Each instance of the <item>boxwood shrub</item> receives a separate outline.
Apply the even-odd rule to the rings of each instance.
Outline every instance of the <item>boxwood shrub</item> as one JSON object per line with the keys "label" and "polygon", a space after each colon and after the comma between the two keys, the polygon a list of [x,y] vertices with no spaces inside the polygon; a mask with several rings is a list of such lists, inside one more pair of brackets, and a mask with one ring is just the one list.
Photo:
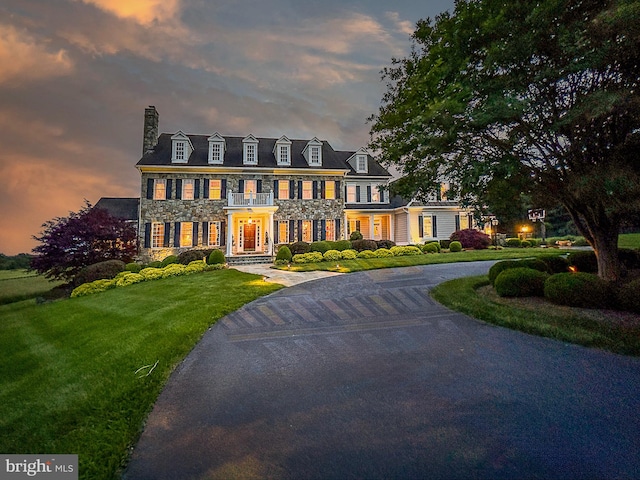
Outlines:
{"label": "boxwood shrub", "polygon": [[335,242],[334,241],[334,246],[335,250],[342,251],[347,250],[352,248],[351,241],[347,240],[340,240]]}
{"label": "boxwood shrub", "polygon": [[323,256],[325,261],[337,261],[342,259],[342,253],[337,250],[333,249],[325,252]]}
{"label": "boxwood shrub", "polygon": [[161,267],[165,267],[169,265],[174,264],[178,262],[178,257],[175,255],[171,255],[162,260],[161,265]]}
{"label": "boxwood shrub", "polygon": [[575,273],[561,273],[553,275],[546,280],[544,288],[544,296],[552,302],[561,305],[585,308],[606,308],[609,303],[609,299],[610,287],[608,283],[597,276],[593,274],[581,272]]}
{"label": "boxwood shrub", "polygon": [[194,261],[202,260],[208,258],[211,253],[213,249],[194,249],[179,253],[177,263],[182,263],[180,264],[187,265]]}
{"label": "boxwood shrub", "polygon": [[139,264],[134,262],[132,262],[125,265],[125,271],[126,271],[134,273],[139,273],[143,266]]}
{"label": "boxwood shrub", "polygon": [[389,249],[397,244],[394,242],[390,240],[380,240],[376,241],[378,249],[379,248]]}
{"label": "boxwood shrub", "polygon": [[346,249],[341,252],[342,254],[342,258],[345,260],[352,260],[357,258],[358,254],[358,252],[352,249]]}
{"label": "boxwood shrub", "polygon": [[279,247],[276,257],[276,261],[283,261],[286,263],[290,262],[292,258],[292,254],[291,251],[287,245],[283,245]]}
{"label": "boxwood shrub", "polygon": [[309,252],[302,254],[297,254],[293,255],[292,259],[294,263],[315,263],[323,261],[323,254],[319,252]]}
{"label": "boxwood shrub", "polygon": [[366,259],[375,258],[375,253],[371,250],[364,250],[360,252],[359,252],[357,256],[360,258]]}
{"label": "boxwood shrub", "polygon": [[364,239],[363,238],[363,236],[361,232],[356,230],[357,231],[353,231],[350,235],[350,241],[355,241]]}
{"label": "boxwood shrub", "polygon": [[489,281],[493,285],[495,284],[495,280],[500,273],[505,270],[511,268],[518,268],[517,261],[513,260],[505,260],[496,263],[490,267],[488,274]]}
{"label": "boxwood shrub", "polygon": [[214,249],[210,254],[207,259],[207,264],[211,265],[220,264],[224,264],[226,263],[226,259],[224,254],[221,250],[217,249]]}
{"label": "boxwood shrub", "polygon": [[507,247],[516,248],[520,248],[522,245],[522,241],[518,238],[508,238],[505,240],[505,244]]}
{"label": "boxwood shrub", "polygon": [[494,286],[499,296],[506,297],[514,297],[543,296],[545,281],[550,277],[548,273],[525,267],[505,269],[499,274],[495,280]]}
{"label": "boxwood shrub", "polygon": [[458,241],[451,241],[450,245],[449,243],[449,248],[450,252],[461,252],[462,250],[462,244]]}
{"label": "boxwood shrub", "polygon": [[186,266],[185,271],[186,274],[195,273],[199,273],[205,271],[205,270],[207,263],[202,260],[196,260],[191,262]]}
{"label": "boxwood shrub", "polygon": [[123,287],[138,283],[145,281],[145,277],[144,277],[138,273],[128,272],[123,272],[123,274],[114,280],[114,282],[116,287]]}
{"label": "boxwood shrub", "polygon": [[378,248],[378,249],[374,251],[375,256],[376,258],[393,257],[394,255],[389,249],[385,248]]}
{"label": "boxwood shrub", "polygon": [[178,263],[174,263],[162,268],[162,278],[166,278],[171,277],[185,275],[186,266]]}
{"label": "boxwood shrub", "polygon": [[429,243],[420,247],[423,253],[438,253],[439,251],[438,244],[434,243]]}
{"label": "boxwood shrub", "polygon": [[621,309],[640,314],[640,278],[623,285],[619,289],[617,293],[617,298],[618,304]]}
{"label": "boxwood shrub", "polygon": [[596,255],[594,251],[578,251],[576,252],[572,252],[568,257],[569,264],[577,268],[578,272],[589,273],[598,273],[597,259]]}
{"label": "boxwood shrub", "polygon": [[319,252],[323,254],[327,251],[331,249],[331,247],[329,243],[325,241],[317,241],[310,244],[310,251],[313,252]]}
{"label": "boxwood shrub", "polygon": [[361,239],[359,240],[355,240],[351,242],[353,249],[359,252],[366,250],[374,251],[378,248],[377,243],[373,240],[367,240]]}
{"label": "boxwood shrub", "polygon": [[117,274],[125,270],[125,263],[119,260],[109,260],[90,265],[82,269],[74,279],[74,286],[78,286],[82,284],[104,279],[111,279],[115,278]]}
{"label": "boxwood shrub", "polygon": [[114,279],[102,279],[100,280],[96,280],[92,282],[82,284],[74,289],[71,294],[71,298],[79,297],[93,294],[102,292],[116,287]]}
{"label": "boxwood shrub", "polygon": [[289,245],[290,250],[292,254],[292,255],[303,254],[310,252],[311,248],[310,244],[306,242],[298,241],[300,242],[295,242]]}
{"label": "boxwood shrub", "polygon": [[149,268],[161,268],[162,266],[162,262],[160,261],[152,261],[146,266]]}
{"label": "boxwood shrub", "polygon": [[561,256],[553,255],[546,255],[537,258],[543,262],[547,265],[547,270],[552,274],[568,272],[569,263],[567,258]]}

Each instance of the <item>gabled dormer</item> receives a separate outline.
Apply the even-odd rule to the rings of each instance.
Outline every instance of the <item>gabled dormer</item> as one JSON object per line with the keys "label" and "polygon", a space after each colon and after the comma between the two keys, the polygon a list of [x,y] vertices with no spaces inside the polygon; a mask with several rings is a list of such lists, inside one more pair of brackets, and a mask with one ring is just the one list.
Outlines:
{"label": "gabled dormer", "polygon": [[217,132],[211,136],[207,139],[209,144],[208,155],[208,164],[223,164],[224,160],[224,156],[226,148],[226,142],[224,138]]}
{"label": "gabled dormer", "polygon": [[286,136],[282,136],[276,142],[274,146],[273,153],[275,157],[278,166],[291,166],[291,147],[292,143]]}
{"label": "gabled dormer", "polygon": [[350,164],[350,165],[355,171],[357,173],[368,174],[368,152],[363,148],[360,149],[346,161]]}
{"label": "gabled dormer", "polygon": [[258,140],[251,134],[243,139],[243,165],[258,165]]}
{"label": "gabled dormer", "polygon": [[318,167],[322,166],[322,143],[316,136],[313,139],[309,141],[303,150],[303,154],[309,166],[314,167]]}
{"label": "gabled dormer", "polygon": [[172,148],[171,163],[187,163],[192,152],[193,152],[194,148],[188,136],[181,131],[179,131],[171,137],[172,143]]}

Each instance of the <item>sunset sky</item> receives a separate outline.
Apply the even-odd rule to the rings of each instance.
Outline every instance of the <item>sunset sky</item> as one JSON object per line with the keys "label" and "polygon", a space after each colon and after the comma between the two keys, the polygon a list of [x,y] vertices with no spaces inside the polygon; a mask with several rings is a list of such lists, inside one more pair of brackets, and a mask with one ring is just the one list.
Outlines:
{"label": "sunset sky", "polygon": [[393,58],[408,55],[415,22],[453,7],[454,0],[338,0],[3,0],[0,9],[0,173],[4,185],[0,192],[0,252],[9,255],[30,251],[36,244],[30,236],[40,233],[42,222],[80,209],[85,198],[94,204],[103,196],[139,197],[139,174],[134,166],[141,156],[144,107],[154,104],[160,113],[160,131],[210,134],[217,131],[224,135],[305,138],[317,137],[328,140],[336,149],[356,150],[369,142],[367,118],[378,110],[385,87],[379,73]]}

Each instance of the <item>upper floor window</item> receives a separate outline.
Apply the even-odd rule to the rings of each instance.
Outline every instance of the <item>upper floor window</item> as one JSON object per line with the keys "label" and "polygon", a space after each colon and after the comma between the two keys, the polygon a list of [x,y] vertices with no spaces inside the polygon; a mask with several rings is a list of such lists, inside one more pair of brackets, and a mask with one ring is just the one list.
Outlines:
{"label": "upper floor window", "polygon": [[322,142],[315,137],[310,141],[308,142],[303,151],[304,156],[310,166],[322,166]]}
{"label": "upper floor window", "polygon": [[209,182],[209,199],[218,200],[222,199],[222,181],[220,180],[211,179]]}
{"label": "upper floor window", "polygon": [[443,201],[447,201],[448,197],[449,185],[448,183],[441,183],[440,185],[440,189],[439,194],[440,192],[439,198],[440,196],[439,200]]}
{"label": "upper floor window", "polygon": [[244,194],[245,198],[250,198],[250,195],[254,197],[257,192],[257,180],[253,179],[251,180],[244,180]]}
{"label": "upper floor window", "polygon": [[194,198],[194,180],[192,179],[186,179],[182,181],[182,197],[180,197],[184,200],[193,200]]}
{"label": "upper floor window", "polygon": [[176,142],[176,149],[175,160],[178,161],[184,161],[185,157],[185,142]]}
{"label": "upper floor window", "polygon": [[289,146],[285,145],[280,145],[279,151],[278,162],[280,164],[290,164],[290,154],[289,156],[290,151]]}
{"label": "upper floor window", "polygon": [[290,197],[290,182],[286,180],[282,180],[278,181],[278,198],[281,199],[289,199]]}
{"label": "upper floor window", "polygon": [[164,179],[155,179],[154,182],[154,186],[153,199],[156,200],[162,200],[166,199],[166,180]]}
{"label": "upper floor window", "polygon": [[311,181],[303,181],[302,184],[302,199],[312,199],[313,197],[313,182]]}
{"label": "upper floor window", "polygon": [[364,155],[357,155],[357,160],[356,158],[357,166],[356,171],[359,173],[366,173],[367,171],[367,157]]}
{"label": "upper floor window", "polygon": [[243,163],[250,165],[256,165],[258,162],[258,140],[252,135],[250,135],[243,140]]}
{"label": "upper floor window", "polygon": [[357,202],[357,186],[354,184],[347,184],[347,196],[346,201],[350,203],[354,203]]}
{"label": "upper floor window", "polygon": [[193,147],[189,138],[182,132],[180,131],[171,137],[172,141],[172,157],[171,159],[172,163],[187,163],[191,154]]}
{"label": "upper floor window", "polygon": [[371,202],[373,203],[377,203],[381,202],[382,195],[381,194],[380,187],[376,185],[372,185],[371,188]]}
{"label": "upper floor window", "polygon": [[313,146],[315,147],[311,147],[311,159],[310,164],[315,165],[319,165],[320,163],[320,149],[321,148]]}
{"label": "upper floor window", "polygon": [[326,181],[325,184],[325,199],[334,199],[336,198],[335,193],[335,188],[336,182],[334,181]]}
{"label": "upper floor window", "polygon": [[208,138],[209,144],[209,148],[208,163],[213,164],[222,164],[224,160],[225,140],[220,134],[216,133]]}
{"label": "upper floor window", "polygon": [[211,143],[211,163],[222,163],[222,145],[219,143]]}

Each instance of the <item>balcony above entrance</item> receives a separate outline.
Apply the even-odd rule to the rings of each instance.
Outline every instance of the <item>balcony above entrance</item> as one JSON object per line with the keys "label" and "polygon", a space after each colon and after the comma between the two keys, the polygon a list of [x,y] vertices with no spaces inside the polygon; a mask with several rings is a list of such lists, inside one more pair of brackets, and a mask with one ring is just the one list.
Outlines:
{"label": "balcony above entrance", "polygon": [[242,193],[228,192],[228,207],[241,206],[273,206],[274,204],[273,192],[263,193],[255,193],[251,192],[247,193]]}

